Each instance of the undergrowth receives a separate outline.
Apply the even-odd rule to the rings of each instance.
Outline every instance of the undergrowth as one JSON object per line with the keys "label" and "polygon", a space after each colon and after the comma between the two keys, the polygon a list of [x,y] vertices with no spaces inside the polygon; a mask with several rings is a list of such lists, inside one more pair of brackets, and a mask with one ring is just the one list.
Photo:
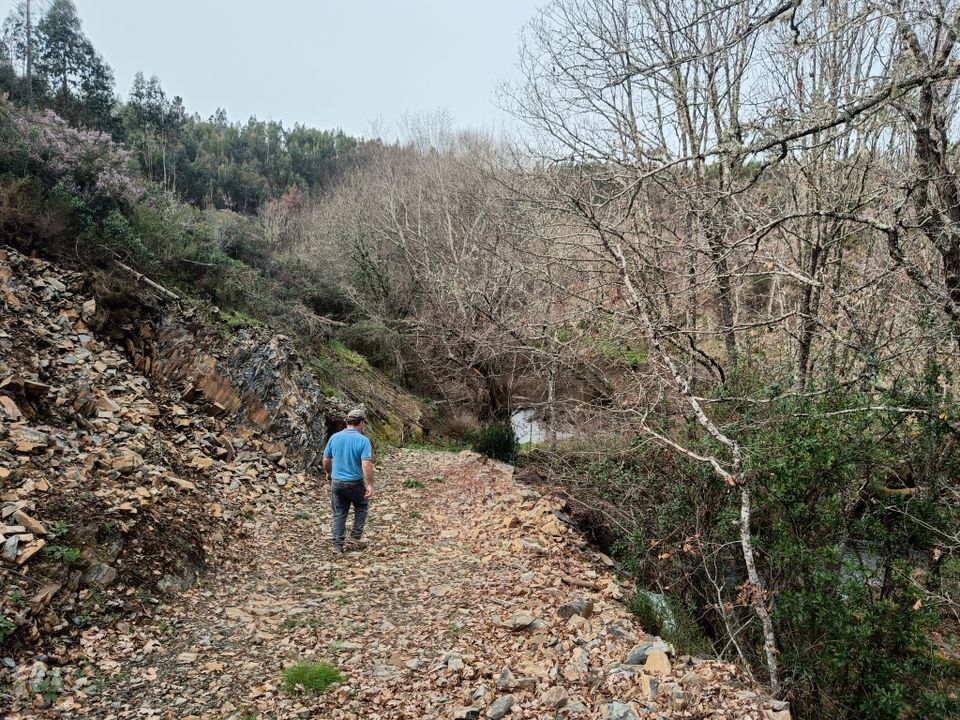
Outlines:
{"label": "undergrowth", "polygon": [[635,615],[645,632],[655,635],[672,644],[680,654],[697,655],[711,654],[711,644],[704,634],[693,613],[678,598],[667,598],[668,609],[657,606],[648,591],[638,589],[627,599],[627,609]]}

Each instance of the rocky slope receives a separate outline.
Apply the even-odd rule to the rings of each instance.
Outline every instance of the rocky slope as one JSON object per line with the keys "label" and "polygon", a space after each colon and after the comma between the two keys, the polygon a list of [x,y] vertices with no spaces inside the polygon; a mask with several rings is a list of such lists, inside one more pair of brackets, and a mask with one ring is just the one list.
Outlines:
{"label": "rocky slope", "polygon": [[[0,292],[4,304],[0,316],[0,526],[7,593],[3,599],[4,641],[10,647],[37,645],[112,615],[149,611],[153,595],[190,587],[235,520],[259,505],[271,505],[283,490],[307,481],[288,458],[287,435],[266,432],[249,418],[260,417],[262,426],[276,426],[285,409],[251,393],[242,402],[228,375],[204,370],[198,349],[193,350],[194,365],[183,367],[175,383],[159,374],[166,363],[137,353],[129,335],[110,338],[124,331],[84,292],[85,278],[8,249],[0,249]],[[275,368],[280,352],[242,366],[265,374]],[[259,386],[267,392],[280,387],[291,375],[281,370]],[[323,394],[300,416],[323,416]],[[206,392],[215,376],[220,394]]]}

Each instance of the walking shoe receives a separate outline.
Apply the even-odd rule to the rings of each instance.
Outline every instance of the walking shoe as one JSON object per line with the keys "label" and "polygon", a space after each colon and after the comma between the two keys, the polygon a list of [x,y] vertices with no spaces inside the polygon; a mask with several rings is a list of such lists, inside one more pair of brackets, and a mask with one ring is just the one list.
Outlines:
{"label": "walking shoe", "polygon": [[333,546],[332,550],[334,559],[342,558],[344,555],[344,548],[342,547]]}
{"label": "walking shoe", "polygon": [[353,538],[351,537],[347,539],[347,546],[353,549],[364,549],[369,546],[369,542],[367,539],[359,538]]}

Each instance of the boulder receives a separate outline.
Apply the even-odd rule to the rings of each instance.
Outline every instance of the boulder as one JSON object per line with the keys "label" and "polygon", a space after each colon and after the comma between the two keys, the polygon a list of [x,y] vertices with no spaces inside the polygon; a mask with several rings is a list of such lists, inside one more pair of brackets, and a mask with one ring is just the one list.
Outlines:
{"label": "boulder", "polygon": [[652,673],[668,675],[672,672],[672,667],[666,653],[658,650],[652,650],[649,654],[644,665],[644,670]]}
{"label": "boulder", "polygon": [[651,700],[656,697],[658,690],[658,682],[656,678],[646,674],[642,674],[640,678],[640,685],[641,691],[644,697]]}
{"label": "boulder", "polygon": [[27,532],[40,536],[45,535],[46,531],[45,527],[39,522],[21,510],[19,510],[13,513],[13,518],[15,522],[25,527]]}
{"label": "boulder", "polygon": [[28,428],[21,427],[19,428],[10,428],[8,435],[8,441],[12,443],[12,449],[16,452],[26,454],[42,453],[51,444],[51,438],[45,433]]}
{"label": "boulder", "polygon": [[526,629],[534,625],[537,620],[534,616],[523,613],[518,613],[500,624],[505,627],[515,631],[518,631]]}
{"label": "boulder", "polygon": [[10,562],[15,562],[17,557],[19,544],[19,535],[13,535],[6,539],[3,548],[3,558]]}
{"label": "boulder", "polygon": [[764,710],[764,716],[765,720],[792,720],[791,712],[789,708],[789,704],[785,702],[779,702],[775,701],[770,703],[771,707]]}
{"label": "boulder", "polygon": [[578,647],[574,651],[570,661],[564,666],[563,675],[568,681],[581,681],[585,679],[589,671],[589,655],[584,648]]}
{"label": "boulder", "polygon": [[117,577],[117,570],[111,566],[104,563],[95,563],[86,571],[82,577],[81,582],[87,585],[94,584],[102,586],[107,586],[113,583]]}
{"label": "boulder", "polygon": [[680,683],[682,687],[698,687],[704,684],[704,678],[692,671],[689,671],[681,678]]}
{"label": "boulder", "polygon": [[644,664],[652,651],[659,651],[671,657],[675,652],[673,645],[658,638],[637,644],[629,653],[624,661],[625,664],[638,665]]}

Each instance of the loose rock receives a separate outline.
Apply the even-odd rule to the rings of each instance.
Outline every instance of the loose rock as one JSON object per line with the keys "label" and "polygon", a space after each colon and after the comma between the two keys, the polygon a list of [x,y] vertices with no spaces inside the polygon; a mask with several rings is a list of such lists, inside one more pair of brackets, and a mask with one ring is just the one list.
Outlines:
{"label": "loose rock", "polygon": [[510,710],[514,704],[514,697],[510,694],[499,698],[491,704],[487,711],[487,717],[490,720],[501,720]]}

